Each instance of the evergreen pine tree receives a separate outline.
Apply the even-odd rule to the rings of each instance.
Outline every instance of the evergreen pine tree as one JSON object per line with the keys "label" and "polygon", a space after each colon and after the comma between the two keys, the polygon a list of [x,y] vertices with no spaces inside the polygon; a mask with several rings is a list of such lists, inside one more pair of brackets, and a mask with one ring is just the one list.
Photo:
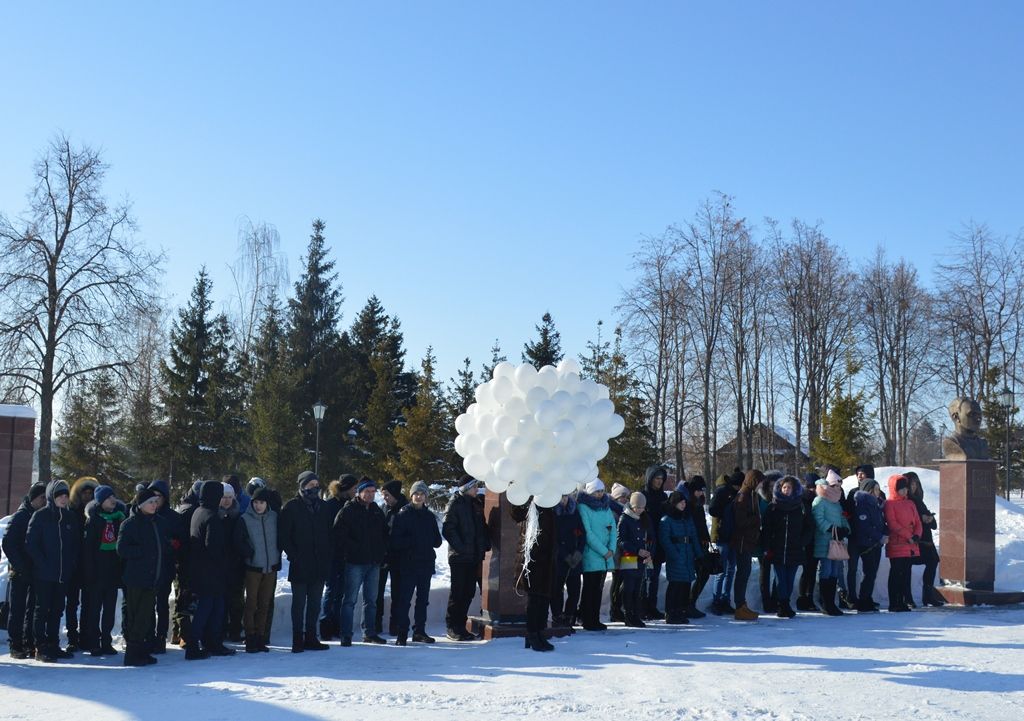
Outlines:
{"label": "evergreen pine tree", "polygon": [[[342,341],[338,331],[341,318],[342,293],[334,271],[335,263],[329,259],[324,235],[325,223],[316,218],[304,263],[304,271],[294,287],[295,297],[290,299],[287,329],[288,364],[294,373],[292,411],[299,420],[303,435],[302,447],[309,450],[311,460],[316,441],[316,425],[312,412],[313,405],[319,401],[327,405],[327,411],[322,422],[321,438],[341,438],[347,429],[348,408],[347,389],[343,388],[341,375]],[[321,444],[321,474],[327,477],[340,467],[340,443]]]}
{"label": "evergreen pine tree", "polygon": [[237,472],[244,457],[242,449],[245,428],[242,413],[242,386],[238,361],[235,355],[232,333],[227,316],[219,313],[212,321],[210,343],[204,362],[208,384],[205,397],[206,411],[210,429],[206,441],[208,461],[204,470],[208,477],[217,476],[229,472]]}
{"label": "evergreen pine tree", "polygon": [[560,335],[555,328],[551,314],[547,312],[542,316],[542,324],[534,327],[540,337],[535,341],[525,343],[522,355],[523,362],[530,363],[539,369],[546,365],[556,365],[563,357],[560,344]]}
{"label": "evergreen pine tree", "polygon": [[366,407],[366,419],[362,426],[361,443],[363,453],[355,458],[355,465],[358,470],[380,482],[388,476],[389,471],[398,458],[398,451],[394,435],[395,426],[404,421],[399,414],[401,407],[397,401],[395,390],[396,375],[386,347],[382,347],[370,356],[369,363],[375,377],[375,383]]}
{"label": "evergreen pine tree", "polygon": [[587,353],[579,356],[581,371],[581,376],[596,379],[605,377],[609,358],[610,343],[602,339],[603,321],[597,320],[597,339],[586,343]]}
{"label": "evergreen pine tree", "polygon": [[507,357],[502,351],[499,340],[495,339],[491,349],[491,358],[489,364],[484,364],[481,369],[479,379],[479,385],[492,380],[494,368],[501,362],[507,361]]}
{"label": "evergreen pine tree", "polygon": [[389,468],[391,475],[402,482],[406,488],[419,479],[429,483],[454,475],[446,452],[452,445],[439,385],[435,379],[434,370],[436,360],[431,347],[420,364],[422,371],[418,379],[415,403],[401,411],[406,423],[395,428],[394,437],[400,456]]}
{"label": "evergreen pine tree", "polygon": [[471,362],[468,357],[464,359],[462,368],[457,371],[456,377],[450,380],[445,402],[449,421],[452,425],[456,417],[464,412],[475,400],[475,390],[478,384],[471,369]]}
{"label": "evergreen pine tree", "polygon": [[816,465],[834,465],[845,472],[868,459],[870,433],[865,407],[865,400],[862,392],[854,392],[848,388],[844,391],[841,377],[834,386],[831,406],[823,416],[821,437],[812,439],[811,450]]}
{"label": "evergreen pine tree", "polygon": [[54,459],[56,466],[69,481],[82,476],[92,476],[102,483],[112,486],[123,494],[133,488],[126,470],[126,453],[122,442],[123,424],[117,385],[108,371],[101,371],[91,378],[76,384],[66,412],[60,425],[60,441]]}

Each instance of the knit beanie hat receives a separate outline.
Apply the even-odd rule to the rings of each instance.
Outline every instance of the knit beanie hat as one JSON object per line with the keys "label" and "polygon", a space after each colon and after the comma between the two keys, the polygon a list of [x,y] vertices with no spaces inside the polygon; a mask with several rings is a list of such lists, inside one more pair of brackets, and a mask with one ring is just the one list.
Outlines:
{"label": "knit beanie hat", "polygon": [[599,479],[595,479],[587,483],[586,488],[586,492],[589,494],[593,494],[596,492],[605,490],[605,484]]}
{"label": "knit beanie hat", "polygon": [[475,487],[478,481],[470,475],[466,474],[461,477],[459,481],[458,488],[459,492],[463,492],[467,490],[471,487]]}
{"label": "knit beanie hat", "polygon": [[66,482],[62,480],[57,480],[53,482],[52,498],[56,499],[59,495],[66,495],[70,496],[70,491]]}
{"label": "knit beanie hat", "polygon": [[345,492],[354,488],[358,483],[358,479],[353,474],[344,474],[339,479],[340,492]]}
{"label": "knit beanie hat", "polygon": [[149,484],[148,488],[156,491],[164,497],[164,498],[169,500],[170,494],[170,490],[166,481],[162,480],[155,480]]}
{"label": "knit beanie hat", "polygon": [[377,485],[372,479],[364,477],[359,483],[356,488],[356,493],[359,494],[364,490],[371,488],[377,489]]}
{"label": "knit beanie hat", "polygon": [[98,505],[102,505],[105,500],[115,495],[114,491],[110,486],[104,485],[99,485],[94,492],[94,499]]}
{"label": "knit beanie hat", "polygon": [[224,497],[229,497],[234,498],[236,493],[232,484],[227,482],[222,482],[223,488],[223,493]]}
{"label": "knit beanie hat", "polygon": [[702,476],[696,475],[691,478],[687,483],[688,489],[692,492],[699,490],[706,490],[707,484]]}
{"label": "knit beanie hat", "polygon": [[30,502],[44,495],[46,491],[46,484],[38,481],[31,485],[28,495]]}
{"label": "knit beanie hat", "polygon": [[297,479],[299,491],[303,489],[306,484],[313,480],[319,481],[318,476],[312,471],[307,470],[299,474]]}
{"label": "knit beanie hat", "polygon": [[423,493],[429,496],[429,489],[426,483],[421,480],[417,480],[411,487],[410,491],[410,495],[418,493]]}
{"label": "knit beanie hat", "polygon": [[392,480],[382,485],[381,489],[388,492],[392,497],[397,498],[402,495],[402,485],[400,481],[396,480]]}
{"label": "knit beanie hat", "polygon": [[140,507],[148,502],[150,502],[158,497],[157,492],[149,488],[145,488],[137,494],[135,501],[136,506]]}
{"label": "knit beanie hat", "polygon": [[647,499],[641,492],[633,492],[629,499],[629,505],[633,508],[637,510],[645,509],[647,504]]}
{"label": "knit beanie hat", "polygon": [[264,486],[258,487],[252,495],[252,501],[261,501],[269,503],[272,496],[271,490]]}
{"label": "knit beanie hat", "polygon": [[610,494],[613,498],[617,500],[624,497],[628,498],[630,491],[627,487],[619,483],[613,483],[613,485]]}

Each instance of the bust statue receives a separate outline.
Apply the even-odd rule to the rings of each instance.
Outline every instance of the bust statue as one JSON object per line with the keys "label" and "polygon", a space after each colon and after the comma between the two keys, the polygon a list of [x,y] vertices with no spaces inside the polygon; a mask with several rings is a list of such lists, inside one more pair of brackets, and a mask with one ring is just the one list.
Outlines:
{"label": "bust statue", "polygon": [[982,421],[982,414],[980,406],[974,399],[963,397],[958,397],[951,402],[948,409],[950,417],[954,424],[954,433],[950,436],[944,437],[942,445],[944,460],[990,459],[987,441],[978,435]]}

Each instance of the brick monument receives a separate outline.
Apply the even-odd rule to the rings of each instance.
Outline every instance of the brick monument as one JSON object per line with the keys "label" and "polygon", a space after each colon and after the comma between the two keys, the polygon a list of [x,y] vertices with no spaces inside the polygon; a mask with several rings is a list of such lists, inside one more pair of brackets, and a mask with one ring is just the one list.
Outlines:
{"label": "brick monument", "polygon": [[0,516],[6,516],[15,512],[21,503],[23,497],[28,491],[32,481],[35,439],[35,411],[30,407],[19,405],[0,405]]}

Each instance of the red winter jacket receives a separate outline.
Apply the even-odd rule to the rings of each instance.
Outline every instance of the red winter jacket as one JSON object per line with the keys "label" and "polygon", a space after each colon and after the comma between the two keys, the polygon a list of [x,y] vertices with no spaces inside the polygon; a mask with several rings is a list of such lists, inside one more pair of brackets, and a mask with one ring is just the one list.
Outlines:
{"label": "red winter jacket", "polygon": [[920,548],[917,542],[911,540],[912,536],[920,537],[923,532],[923,526],[915,504],[911,499],[900,497],[896,489],[896,483],[903,476],[896,475],[889,477],[889,495],[884,504],[884,514],[889,530],[889,539],[886,548],[886,557],[891,558],[920,557]]}

